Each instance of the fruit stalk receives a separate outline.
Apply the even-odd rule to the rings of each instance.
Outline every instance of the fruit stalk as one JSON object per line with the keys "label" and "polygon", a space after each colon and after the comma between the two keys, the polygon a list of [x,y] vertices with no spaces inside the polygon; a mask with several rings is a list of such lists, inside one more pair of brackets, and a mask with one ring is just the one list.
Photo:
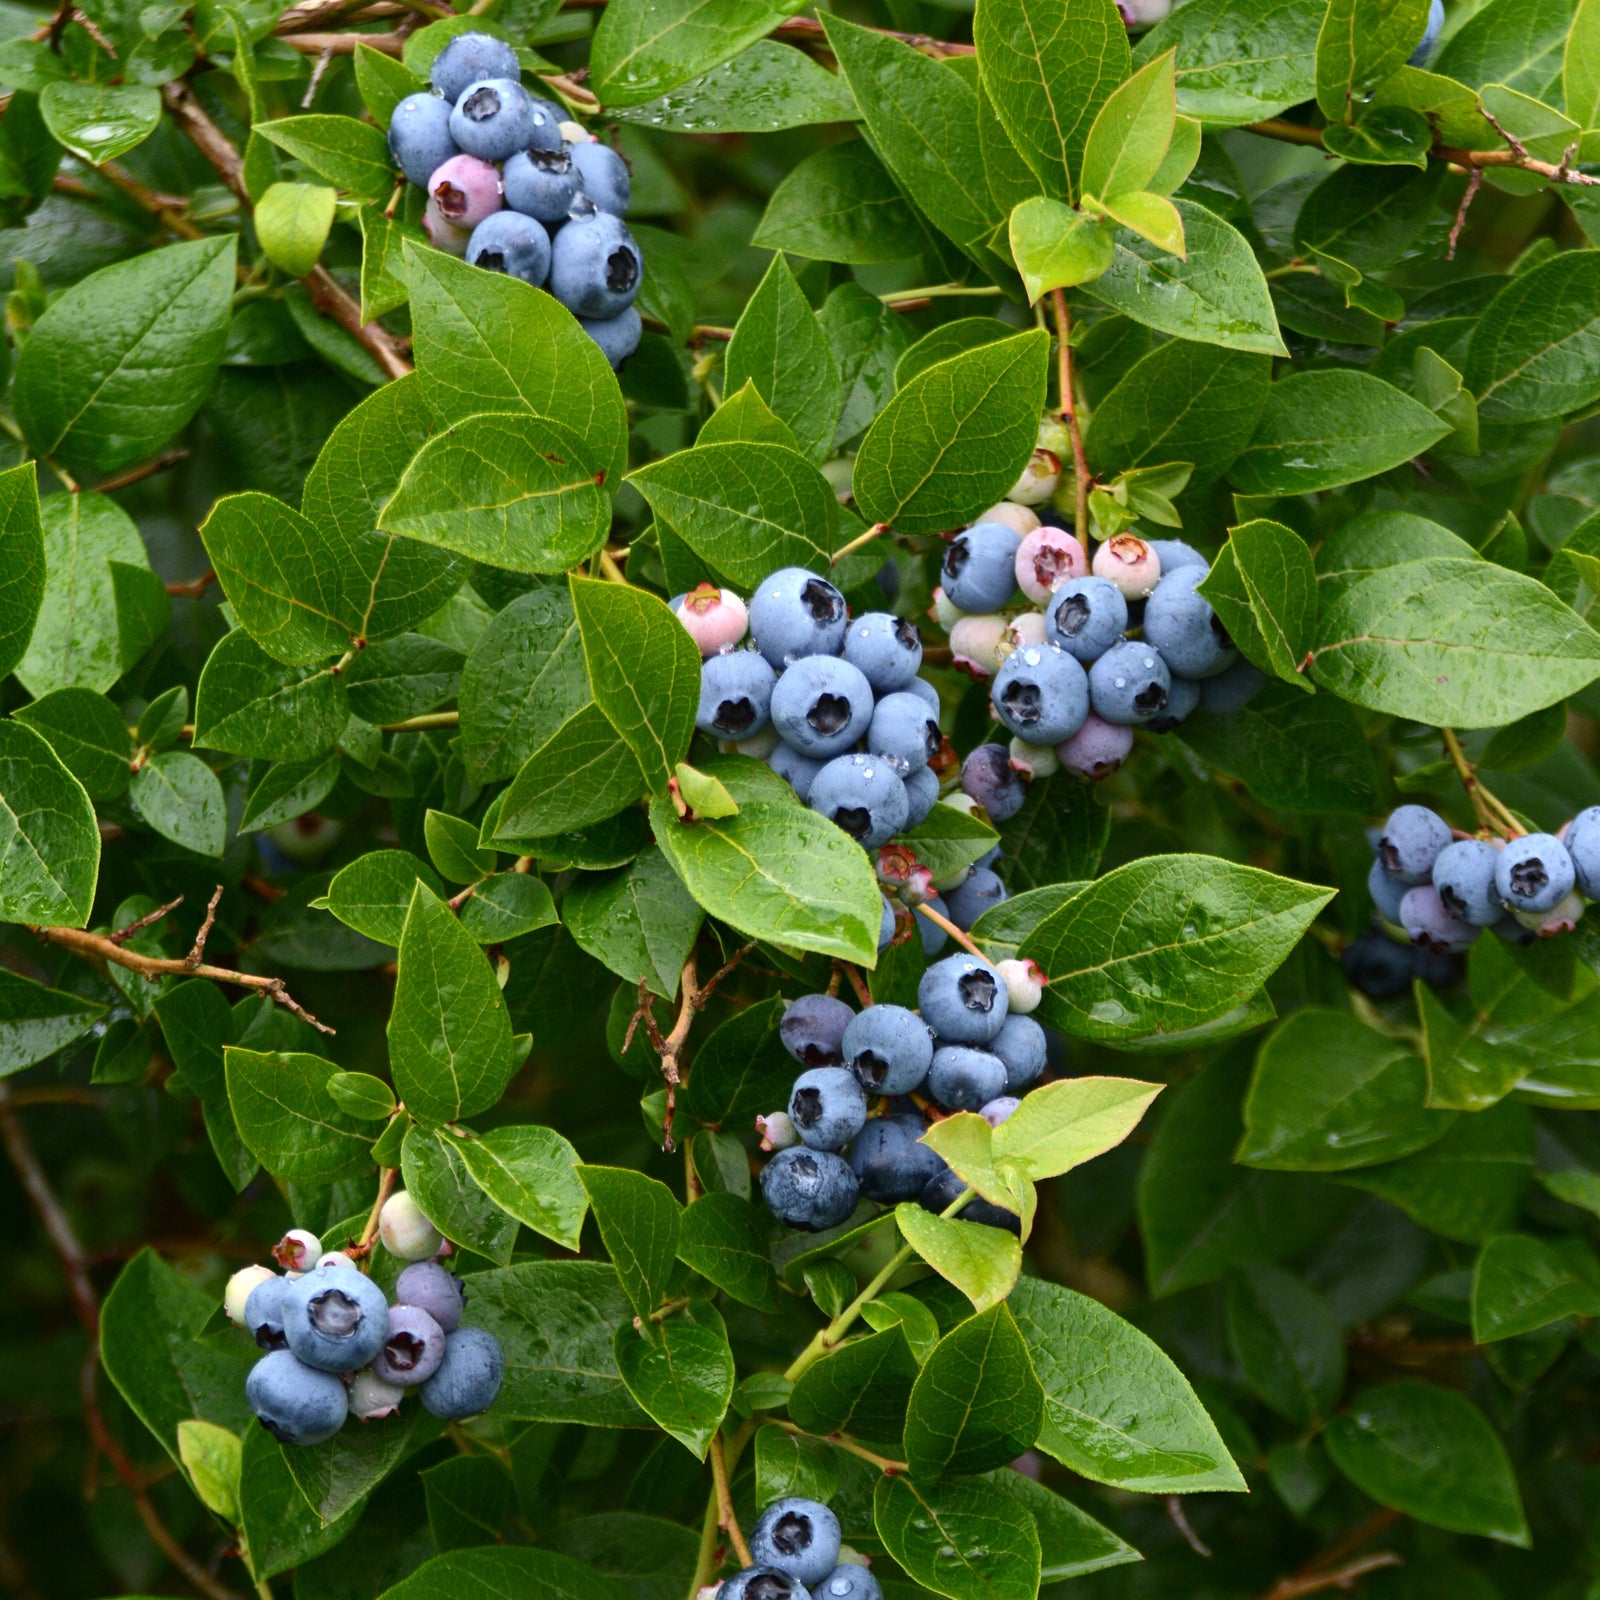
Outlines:
{"label": "fruit stalk", "polygon": [[1088,497],[1091,480],[1082,441],[1073,386],[1071,359],[1071,320],[1063,289],[1052,290],[1052,301],[1058,337],[1060,416],[1069,431],[1073,448],[1075,476],[1075,533],[1083,543],[1086,552],[1090,550],[1090,536],[1088,530]]}

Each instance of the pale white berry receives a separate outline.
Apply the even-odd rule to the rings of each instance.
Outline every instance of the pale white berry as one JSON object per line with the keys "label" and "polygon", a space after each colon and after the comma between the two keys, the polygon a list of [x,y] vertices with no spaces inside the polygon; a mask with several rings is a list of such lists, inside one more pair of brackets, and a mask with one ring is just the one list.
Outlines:
{"label": "pale white berry", "polygon": [[390,1196],[380,1213],[379,1230],[381,1241],[389,1252],[407,1261],[417,1261],[429,1259],[438,1254],[444,1242],[442,1236],[407,1191],[402,1190]]}
{"label": "pale white berry", "polygon": [[1031,780],[1050,776],[1059,770],[1060,762],[1054,747],[1033,745],[1015,737],[1010,741],[1009,754],[1011,766]]}
{"label": "pale white berry", "polygon": [[1040,526],[1040,517],[1027,506],[1008,499],[984,513],[974,521],[973,526],[983,523],[998,523],[1011,528],[1022,538],[1026,536]]}
{"label": "pale white berry", "polygon": [[231,1275],[226,1284],[223,1300],[223,1309],[228,1319],[236,1325],[243,1326],[245,1304],[250,1294],[257,1285],[277,1275],[271,1269],[260,1265],[252,1265],[240,1269]]}
{"label": "pale white berry", "polygon": [[798,1142],[798,1134],[788,1113],[780,1110],[756,1118],[756,1130],[761,1134],[763,1148],[777,1150],[789,1148]]}
{"label": "pale white berry", "polygon": [[297,1277],[312,1269],[323,1252],[322,1242],[318,1236],[305,1229],[290,1229],[273,1248],[272,1253],[275,1259],[287,1274]]}
{"label": "pale white berry", "polygon": [[405,1394],[404,1388],[383,1381],[368,1367],[355,1373],[350,1382],[348,1400],[350,1414],[363,1421],[377,1420],[394,1414],[399,1408]]}
{"label": "pale white berry", "polygon": [[1009,1012],[1026,1015],[1036,1010],[1041,1002],[1046,979],[1045,974],[1032,959],[1010,958],[997,963],[997,969],[1007,989]]}

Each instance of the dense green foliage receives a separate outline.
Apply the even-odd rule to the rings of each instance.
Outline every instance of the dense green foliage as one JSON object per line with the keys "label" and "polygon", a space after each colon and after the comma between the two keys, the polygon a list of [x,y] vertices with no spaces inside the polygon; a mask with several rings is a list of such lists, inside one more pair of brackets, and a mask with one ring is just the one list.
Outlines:
{"label": "dense green foliage", "polygon": [[[0,1314],[0,1588],[60,1600],[124,1594],[353,1600],[681,1600],[736,1568],[737,1531],[777,1494],[827,1499],[891,1598],[1295,1597],[1338,1586],[1380,1600],[1582,1599],[1599,1583],[1600,918],[1527,945],[1492,934],[1379,1001],[1349,984],[1340,957],[1372,927],[1367,829],[1408,798],[1485,837],[1555,828],[1600,799],[1600,432],[1600,0],[1451,0],[1435,54],[1410,66],[1429,0],[1192,0],[1131,36],[1113,0],[480,0],[470,21],[429,3],[4,4],[0,47],[0,429],[0,1138],[10,1274]],[[957,753],[995,737],[986,687],[958,675],[930,612],[945,536],[1004,496],[1030,461],[1043,414],[1067,441],[1054,517],[1085,536],[1183,537],[1213,560],[1204,593],[1266,685],[1242,711],[1196,713],[1097,785],[1042,775],[998,836],[1010,896],[972,930],[989,958],[1030,957],[1051,978],[1039,1015],[1065,1047],[1024,1123],[939,1137],[964,1182],[1025,1218],[1026,1240],[903,1204],[817,1236],[778,1229],[759,1201],[756,1117],[784,1104],[795,1069],[777,1039],[784,1000],[817,990],[914,1004],[921,940],[878,946],[882,902],[869,857],[758,764],[696,734],[699,653],[663,601],[708,579],[746,594],[783,565],[829,572],[853,605],[917,620]],[[430,248],[382,133],[446,39],[472,26],[515,44],[527,79],[627,156],[647,333],[620,373],[548,294]],[[445,1429],[415,1407],[295,1451],[254,1426],[241,1392],[255,1349],[219,1312],[222,1282],[294,1225],[353,1242],[396,1173],[448,1238],[509,1372],[489,1415]],[[996,831],[946,807],[906,841],[937,879],[988,852]]]}

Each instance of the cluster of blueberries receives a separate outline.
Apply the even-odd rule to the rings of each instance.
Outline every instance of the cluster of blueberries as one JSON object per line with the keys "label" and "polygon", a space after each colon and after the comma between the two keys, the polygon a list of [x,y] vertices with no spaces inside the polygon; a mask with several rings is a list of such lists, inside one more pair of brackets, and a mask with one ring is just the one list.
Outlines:
{"label": "cluster of blueberries", "polygon": [[319,1238],[306,1230],[291,1229],[272,1251],[283,1273],[256,1264],[232,1274],[225,1291],[224,1310],[230,1321],[248,1330],[266,1353],[251,1370],[245,1386],[248,1404],[264,1428],[285,1445],[314,1446],[335,1436],[350,1416],[366,1421],[393,1415],[410,1389],[417,1389],[424,1409],[442,1420],[461,1420],[486,1411],[500,1391],[505,1361],[499,1342],[486,1330],[460,1326],[466,1299],[464,1284],[436,1260],[446,1242],[406,1191],[390,1196],[380,1214],[380,1237],[386,1250],[409,1263],[399,1274],[394,1305],[346,1252],[324,1252]]}
{"label": "cluster of blueberries", "polygon": [[833,1512],[819,1501],[789,1496],[771,1503],[761,1514],[750,1533],[748,1543],[754,1564],[725,1580],[715,1591],[716,1600],[882,1600],[882,1588],[859,1556],[843,1546],[839,1521]]}
{"label": "cluster of blueberries", "polygon": [[1600,899],[1600,807],[1586,808],[1555,834],[1535,833],[1504,840],[1457,836],[1443,818],[1425,806],[1406,803],[1390,816],[1374,843],[1375,858],[1368,876],[1369,893],[1382,920],[1403,930],[1417,949],[1450,956],[1464,952],[1486,928],[1519,944],[1570,932],[1584,913],[1586,899]]}
{"label": "cluster of blueberries", "polygon": [[453,38],[434,59],[430,75],[433,92],[410,94],[395,108],[388,134],[390,154],[407,179],[428,192],[424,225],[432,244],[472,263],[544,287],[574,314],[615,367],[638,347],[642,322],[633,304],[643,276],[642,254],[623,220],[631,201],[631,179],[623,159],[547,101],[531,96],[520,83],[520,65],[510,45],[485,34],[470,31]]}
{"label": "cluster of blueberries", "polygon": [[[994,964],[964,952],[933,962],[919,981],[917,1012],[895,1004],[874,1004],[858,1013],[839,999],[823,994],[804,995],[788,1008],[779,1026],[782,1043],[804,1069],[794,1081],[787,1109],[757,1119],[764,1146],[777,1152],[761,1171],[761,1187],[768,1209],[790,1228],[816,1232],[845,1222],[861,1197],[887,1204],[913,1199],[934,1212],[944,1212],[966,1186],[922,1139],[929,1113],[975,1111],[997,1127],[1016,1111],[1022,1095],[1044,1074],[1047,1034],[1029,1014],[1039,1006],[1045,979],[1032,961],[1009,960]],[[975,1198],[960,1211],[962,1219],[1020,1231],[1017,1215]]]}
{"label": "cluster of blueberries", "polygon": [[1064,769],[1096,781],[1115,771],[1132,749],[1134,729],[1170,732],[1196,709],[1230,713],[1246,706],[1265,680],[1239,653],[1199,587],[1210,571],[1206,558],[1181,540],[1146,540],[1126,531],[1100,543],[1091,561],[1076,534],[1042,523],[1029,506],[1007,502],[951,538],[944,554],[934,613],[949,635],[955,665],[980,681],[990,681],[993,717],[1013,736],[1008,761],[1026,780]]}

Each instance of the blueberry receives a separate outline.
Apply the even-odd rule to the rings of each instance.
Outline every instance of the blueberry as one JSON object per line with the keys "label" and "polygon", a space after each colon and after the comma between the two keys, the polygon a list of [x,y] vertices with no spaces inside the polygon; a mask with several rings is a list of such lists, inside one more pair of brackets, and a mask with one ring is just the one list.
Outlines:
{"label": "blueberry", "polygon": [[426,187],[433,172],[460,152],[450,132],[451,103],[429,92],[417,92],[406,97],[394,108],[388,131],[388,144],[392,159],[408,181],[419,187]]}
{"label": "blueberry", "polygon": [[283,1299],[283,1326],[289,1349],[303,1363],[328,1372],[352,1372],[370,1363],[382,1345],[387,1332],[389,1307],[382,1290],[353,1266],[320,1267],[289,1285]]}
{"label": "blueberry", "polygon": [[1208,573],[1210,564],[1205,556],[1184,541],[1174,540],[1153,539],[1147,541],[1150,548],[1158,557],[1163,578],[1183,568],[1195,568]]}
{"label": "blueberry", "polygon": [[917,1198],[940,1163],[929,1147],[920,1143],[920,1119],[877,1117],[868,1121],[850,1147],[847,1158],[864,1197],[887,1205]]}
{"label": "blueberry", "polygon": [[873,691],[863,675],[847,662],[832,656],[811,656],[794,662],[778,679],[771,695],[771,718],[780,736],[800,753],[817,760],[843,754],[867,733],[874,711]]}
{"label": "blueberry", "polygon": [[416,1307],[428,1313],[445,1333],[452,1333],[459,1325],[467,1297],[464,1282],[434,1260],[410,1264],[399,1275],[394,1290],[396,1303]]}
{"label": "blueberry", "polygon": [[[914,920],[918,928],[925,957],[931,958],[938,955],[949,941],[949,935],[942,926],[925,917],[915,915]],[[925,903],[942,916],[948,917],[948,909],[944,900],[936,892],[926,896]]]}
{"label": "blueberry", "polygon": [[1444,0],[1432,0],[1424,32],[1420,41],[1407,60],[1407,66],[1425,67],[1437,45],[1445,20]]}
{"label": "blueberry", "polygon": [[989,1046],[1005,1067],[1005,1094],[1012,1095],[1020,1093],[1039,1079],[1045,1069],[1047,1058],[1047,1045],[1044,1028],[1029,1016],[1008,1013],[1005,1022]]}
{"label": "blueberry", "polygon": [[1010,765],[1008,750],[1002,744],[988,743],[976,747],[963,762],[961,773],[961,790],[984,808],[993,824],[1002,824],[1020,812],[1027,795],[1027,783]]}
{"label": "blueberry", "polygon": [[802,1145],[780,1151],[762,1168],[761,1179],[762,1195],[770,1211],[789,1227],[809,1231],[821,1231],[844,1222],[854,1210],[858,1199],[857,1178],[845,1159],[831,1152],[810,1149]]}
{"label": "blueberry", "polygon": [[788,1105],[788,1113],[803,1144],[816,1150],[839,1151],[850,1142],[862,1128],[866,1118],[866,1099],[860,1084],[853,1073],[841,1067],[816,1067],[802,1073],[795,1081]]}
{"label": "blueberry", "polygon": [[896,917],[894,908],[886,897],[882,901],[882,907],[877,947],[880,954],[892,944],[896,927]]}
{"label": "blueberry", "polygon": [[460,1420],[478,1415],[489,1409],[498,1395],[504,1376],[504,1354],[498,1340],[485,1330],[468,1327],[446,1335],[443,1359],[432,1377],[419,1388],[423,1408],[440,1420]]}
{"label": "blueberry", "polygon": [[1049,639],[1086,666],[1096,660],[1120,640],[1128,625],[1128,605],[1122,593],[1103,578],[1091,577],[1069,579],[1056,589],[1046,610],[1046,626]]}
{"label": "blueberry", "polygon": [[888,758],[852,753],[829,760],[811,781],[807,804],[867,849],[874,850],[890,841],[907,823],[910,801],[903,783]]}
{"label": "blueberry", "polygon": [[861,670],[877,695],[886,695],[906,689],[916,677],[922,663],[923,649],[919,632],[912,623],[885,612],[864,614],[850,623],[843,645],[844,658]]}
{"label": "blueberry", "polygon": [[1408,885],[1427,883],[1436,858],[1451,841],[1451,832],[1447,823],[1429,808],[1415,804],[1405,804],[1396,809],[1388,818],[1377,846],[1377,854],[1385,869],[1392,877]]}
{"label": "blueberry", "polygon": [[[961,1220],[1002,1229],[1021,1234],[1020,1216],[975,1196],[957,1215]],[[953,1204],[966,1187],[962,1180],[952,1171],[947,1168],[929,1182],[920,1199],[921,1206],[940,1215]]]}
{"label": "blueberry", "polygon": [[807,1585],[818,1583],[837,1566],[841,1545],[841,1532],[837,1516],[819,1501],[789,1496],[766,1507],[748,1535],[751,1554],[756,1562],[786,1574]]}
{"label": "blueberry", "polygon": [[1021,1107],[1021,1099],[1011,1095],[1003,1095],[989,1102],[979,1109],[979,1113],[993,1128],[997,1128],[1007,1121]]}
{"label": "blueberry", "polygon": [[1388,874],[1381,859],[1375,859],[1369,871],[1367,885],[1369,895],[1379,915],[1389,922],[1398,925],[1400,916],[1400,902],[1409,886]]}
{"label": "blueberry", "polygon": [[502,208],[501,176],[493,165],[471,154],[461,154],[450,158],[431,174],[428,180],[429,193],[441,219],[450,226],[470,230]]}
{"label": "blueberry", "polygon": [[481,32],[467,32],[452,38],[434,58],[430,71],[430,81],[434,90],[452,105],[471,83],[485,79],[518,79],[520,66],[514,50],[509,44]]}
{"label": "blueberry", "polygon": [[941,715],[941,702],[937,689],[926,680],[920,677],[914,677],[904,687],[905,691],[918,695],[928,706],[935,719]]}
{"label": "blueberry", "polygon": [[1006,1068],[1001,1059],[989,1050],[966,1045],[941,1043],[934,1053],[927,1080],[927,1094],[941,1106],[949,1110],[975,1110],[1006,1091]]}
{"label": "blueberry", "polygon": [[1123,725],[1142,725],[1155,721],[1165,710],[1170,698],[1171,675],[1159,653],[1147,644],[1135,641],[1123,641],[1106,652],[1089,668],[1089,687],[1094,710],[1103,720]]}
{"label": "blueberry", "polygon": [[1459,983],[1465,975],[1465,963],[1460,955],[1448,952],[1442,952],[1421,945],[1412,947],[1415,977],[1432,988],[1438,989],[1451,987]]}
{"label": "blueberry", "polygon": [[953,1043],[987,1045],[999,1033],[1008,1013],[1008,998],[1003,979],[989,963],[964,952],[947,957],[927,968],[920,979],[918,991],[919,1009],[923,1019],[941,1040]]}
{"label": "blueberry", "polygon": [[1399,923],[1414,943],[1436,950],[1459,952],[1469,947],[1481,930],[1453,916],[1431,884],[1408,888],[1401,900]]}
{"label": "blueberry", "polygon": [[1372,999],[1391,999],[1408,991],[1415,972],[1415,951],[1410,947],[1400,945],[1380,932],[1370,932],[1353,941],[1343,952],[1340,959],[1345,976],[1352,986]]}
{"label": "blueberry", "polygon": [[1014,557],[1014,571],[1018,587],[1034,603],[1043,604],[1064,581],[1088,575],[1088,561],[1082,544],[1074,535],[1054,527],[1043,526],[1035,529],[1023,537]]}
{"label": "blueberry", "polygon": [[387,1251],[407,1261],[422,1261],[437,1255],[445,1243],[442,1236],[408,1191],[399,1190],[385,1201],[379,1220],[379,1236]]}
{"label": "blueberry", "polygon": [[740,741],[762,731],[768,724],[776,676],[764,658],[750,650],[733,650],[704,659],[696,727],[709,736]]}
{"label": "blueberry", "polygon": [[828,1066],[837,1067],[843,1064],[843,1040],[848,1027],[856,1015],[848,1005],[834,997],[822,994],[811,994],[800,997],[788,1007],[779,1025],[780,1041],[789,1054],[807,1068]]}
{"label": "blueberry", "polygon": [[748,625],[748,611],[742,599],[734,592],[707,582],[670,602],[672,610],[696,644],[702,657],[711,657],[733,648],[743,639]]}
{"label": "blueberry", "polygon": [[975,868],[960,885],[948,891],[946,897],[950,920],[964,931],[969,931],[983,913],[1007,899],[1007,888],[993,871],[985,868]]}
{"label": "blueberry", "polygon": [[839,1566],[812,1590],[812,1600],[882,1600],[883,1592],[878,1581],[865,1566],[851,1563]]}
{"label": "blueberry", "polygon": [[243,1314],[243,1325],[263,1350],[287,1348],[283,1319],[283,1300],[290,1283],[284,1278],[272,1276],[256,1285],[247,1297]]}
{"label": "blueberry", "polygon": [[531,97],[514,76],[483,79],[469,84],[457,100],[450,117],[450,134],[459,148],[486,161],[498,163],[508,160],[512,155],[535,146],[559,150],[561,142],[559,131],[544,104]]}
{"label": "blueberry", "polygon": [[938,800],[940,787],[938,777],[930,767],[925,766],[906,775],[903,781],[908,800],[908,812],[905,828],[914,828],[928,817]]}
{"label": "blueberry", "polygon": [[1091,712],[1081,729],[1070,739],[1057,746],[1056,753],[1062,768],[1093,781],[1099,781],[1116,772],[1132,750],[1133,738],[1132,728],[1109,723]]}
{"label": "blueberry", "polygon": [[869,1094],[894,1096],[910,1094],[922,1084],[932,1060],[933,1042],[929,1029],[916,1013],[895,1004],[875,1004],[851,1018],[841,1041],[843,1060]]}
{"label": "blueberry", "polygon": [[928,766],[943,745],[938,720],[930,712],[922,696],[905,691],[883,694],[874,708],[866,737],[870,753],[886,758],[902,777]]}
{"label": "blueberry", "polygon": [[716,1591],[716,1600],[807,1600],[805,1588],[796,1579],[768,1567],[756,1566],[745,1569],[723,1581]]}
{"label": "blueberry", "polygon": [[387,1334],[371,1365],[371,1371],[384,1382],[407,1387],[421,1384],[434,1375],[443,1360],[446,1332],[426,1310],[406,1304],[397,1304],[389,1309]]}
{"label": "blueberry", "polygon": [[1514,912],[1543,913],[1553,910],[1574,888],[1576,871],[1571,856],[1563,843],[1550,834],[1532,834],[1507,842],[1500,852],[1495,866],[1495,889],[1506,907]]}
{"label": "blueberry", "polygon": [[635,300],[643,274],[643,258],[624,222],[607,212],[586,209],[587,203],[582,197],[574,203],[571,217],[554,237],[549,287],[554,297],[581,319],[607,319],[619,316]]}
{"label": "blueberry", "polygon": [[1503,914],[1504,908],[1495,889],[1495,872],[1499,852],[1491,843],[1480,838],[1452,841],[1440,851],[1431,869],[1431,880],[1446,908],[1459,920],[1481,927],[1491,926]]}
{"label": "blueberry", "polygon": [[1034,745],[1053,745],[1068,739],[1081,728],[1090,711],[1089,681],[1081,662],[1055,644],[1047,644],[1017,648],[1005,659],[995,677],[991,697],[994,715],[1012,734]]}
{"label": "blueberry", "polygon": [[1564,829],[1563,841],[1573,862],[1577,890],[1590,899],[1600,899],[1600,806],[1592,806],[1579,813]]}
{"label": "blueberry", "polygon": [[996,612],[1010,601],[1016,589],[1015,559],[1021,540],[1013,529],[997,522],[981,522],[955,535],[946,547],[941,566],[941,584],[949,600],[961,610],[970,614]]}
{"label": "blueberry", "polygon": [[501,210],[490,215],[472,231],[465,258],[470,264],[518,278],[537,287],[543,284],[548,274],[551,252],[550,242],[544,227],[534,219],[515,211]]}
{"label": "blueberry", "polygon": [[1163,577],[1147,600],[1143,622],[1144,640],[1158,650],[1172,672],[1186,678],[1201,679],[1218,675],[1239,658],[1237,650],[1209,602],[1198,591],[1198,586],[1209,574],[1206,569],[1187,567]]}
{"label": "blueberry", "polygon": [[783,742],[779,742],[767,757],[767,764],[791,785],[802,802],[808,799],[812,783],[825,763],[802,755]]}
{"label": "blueberry", "polygon": [[1111,583],[1130,601],[1149,596],[1161,577],[1160,557],[1144,540],[1130,533],[1121,533],[1105,541],[1096,549],[1091,565],[1091,572]]}
{"label": "blueberry", "polygon": [[563,223],[582,186],[581,174],[569,146],[556,149],[534,149],[517,151],[504,162],[502,175],[506,205],[545,224]]}
{"label": "blueberry", "polygon": [[601,319],[579,318],[579,324],[598,346],[614,370],[619,370],[638,348],[643,332],[642,318],[636,308],[630,306],[615,317]]}
{"label": "blueberry", "polygon": [[815,655],[837,656],[845,641],[848,611],[842,594],[827,580],[801,568],[785,568],[765,579],[755,592],[749,606],[750,632],[758,649],[775,669],[781,669],[790,661]]}
{"label": "blueberry", "polygon": [[621,156],[608,145],[594,141],[577,143],[571,147],[572,160],[578,171],[583,191],[601,211],[623,216],[627,214],[631,201],[631,178],[628,167]]}
{"label": "blueberry", "polygon": [[344,1384],[333,1373],[306,1366],[287,1350],[271,1350],[250,1371],[246,1380],[246,1400],[251,1410],[268,1432],[282,1444],[305,1446],[319,1444],[334,1436],[347,1420],[348,1403]]}
{"label": "blueberry", "polygon": [[1201,692],[1201,682],[1192,679],[1174,676],[1170,679],[1166,707],[1145,726],[1153,733],[1169,733],[1182,724],[1199,705]]}
{"label": "blueberry", "polygon": [[1200,704],[1202,710],[1211,714],[1226,715],[1241,710],[1252,701],[1266,683],[1265,675],[1249,661],[1241,658],[1223,672],[1202,682]]}

